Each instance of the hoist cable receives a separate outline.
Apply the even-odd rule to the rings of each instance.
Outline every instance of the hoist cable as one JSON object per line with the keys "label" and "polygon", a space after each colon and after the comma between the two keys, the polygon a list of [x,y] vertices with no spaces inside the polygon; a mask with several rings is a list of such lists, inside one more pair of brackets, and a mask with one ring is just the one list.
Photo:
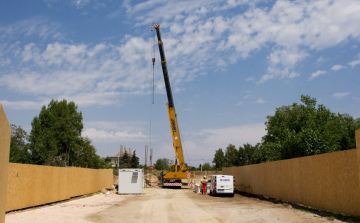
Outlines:
{"label": "hoist cable", "polygon": [[[152,55],[153,53],[152,62],[153,66],[152,67],[152,86],[153,84],[152,91],[152,100],[150,108],[150,149],[152,149],[152,106],[154,103],[154,72],[155,54],[155,31],[153,37],[153,43],[150,38],[151,51],[150,51]],[[153,28],[151,31],[153,32]]]}
{"label": "hoist cable", "polygon": [[155,56],[155,32],[153,32],[153,40],[152,49],[153,53],[152,51],[153,55],[152,60],[153,64],[152,75],[153,73],[152,82],[152,104],[154,104],[154,72]]}
{"label": "hoist cable", "polygon": [[179,132],[182,145],[184,145],[185,150],[187,157],[187,158],[189,162],[189,166],[191,166],[191,163],[189,158],[188,155],[185,143],[184,142],[183,136],[180,129],[179,124],[178,126]]}

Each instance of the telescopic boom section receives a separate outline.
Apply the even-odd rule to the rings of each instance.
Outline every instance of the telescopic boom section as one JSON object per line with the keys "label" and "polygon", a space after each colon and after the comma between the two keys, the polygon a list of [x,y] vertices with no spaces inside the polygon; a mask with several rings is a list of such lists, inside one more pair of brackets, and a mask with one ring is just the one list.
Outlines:
{"label": "telescopic boom section", "polygon": [[[175,151],[176,156],[175,159],[175,170],[178,171],[186,171],[187,169],[185,166],[182,148],[180,136],[175,109],[170,82],[167,67],[165,55],[162,41],[159,26],[160,28],[159,24],[152,24],[153,28],[156,30],[158,41],[159,50],[160,52],[161,62],[163,73],[166,90],[168,99],[168,103],[167,103],[169,119],[171,132],[172,132],[173,144]],[[177,168],[177,158],[179,161],[180,170],[178,169]]]}
{"label": "telescopic boom section", "polygon": [[159,24],[153,24],[153,27],[156,31],[158,40],[158,44],[160,53],[161,62],[163,73],[165,84],[168,99],[168,103],[170,108],[174,107],[173,97],[172,94],[170,82],[167,68],[165,55],[161,37],[159,26]]}

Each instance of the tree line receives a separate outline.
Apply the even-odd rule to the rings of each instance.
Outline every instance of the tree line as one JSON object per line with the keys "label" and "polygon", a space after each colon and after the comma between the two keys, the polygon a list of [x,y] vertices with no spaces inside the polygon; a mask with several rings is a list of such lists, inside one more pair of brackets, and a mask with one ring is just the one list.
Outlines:
{"label": "tree line", "polygon": [[[38,116],[34,117],[31,123],[32,128],[29,136],[26,131],[21,128],[21,126],[11,125],[11,140],[9,161],[15,163],[34,164],[52,166],[72,166],[97,169],[104,168],[112,168],[111,157],[102,158],[96,154],[96,149],[93,145],[90,138],[81,136],[83,128],[83,119],[82,112],[78,111],[78,107],[72,102],[52,100],[47,106],[43,106]],[[136,164],[135,157],[138,161],[134,151],[134,161],[130,160],[132,165]]]}
{"label": "tree line", "polygon": [[301,100],[302,104],[293,103],[292,105],[284,106],[277,108],[274,115],[267,116],[267,122],[265,122],[267,133],[262,139],[261,143],[254,145],[247,143],[237,149],[235,145],[229,144],[225,150],[221,148],[215,151],[213,162],[216,169],[222,169],[222,167],[241,166],[293,158],[301,157],[356,148],[355,131],[360,128],[360,118],[355,119],[347,114],[333,113],[322,104],[316,105],[316,99],[309,96],[302,95]]}
{"label": "tree line", "polygon": [[[165,170],[170,166],[174,164],[173,162],[166,158],[159,158],[161,159],[157,159],[157,160],[155,163],[154,168],[157,170]],[[215,165],[210,165],[210,163],[205,163],[202,165],[200,164],[197,168],[193,166],[192,165],[190,171],[198,171],[202,170],[205,171],[216,170]],[[189,164],[185,163],[185,166],[188,167],[188,165]]]}

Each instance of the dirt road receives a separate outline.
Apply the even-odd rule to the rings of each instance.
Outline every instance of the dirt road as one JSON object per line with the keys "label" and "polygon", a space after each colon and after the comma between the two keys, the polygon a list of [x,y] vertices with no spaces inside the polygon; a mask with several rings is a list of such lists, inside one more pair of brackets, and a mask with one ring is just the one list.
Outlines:
{"label": "dirt road", "polygon": [[19,212],[10,213],[6,215],[6,223],[19,222],[82,222],[87,223],[136,222],[341,222],[337,220],[331,220],[314,214],[301,211],[286,204],[275,204],[271,202],[243,196],[236,194],[234,198],[228,197],[215,197],[196,194],[191,189],[182,189],[178,190],[155,188],[146,188],[143,195],[110,195],[98,194],[91,197],[73,200],[39,208],[31,209]]}

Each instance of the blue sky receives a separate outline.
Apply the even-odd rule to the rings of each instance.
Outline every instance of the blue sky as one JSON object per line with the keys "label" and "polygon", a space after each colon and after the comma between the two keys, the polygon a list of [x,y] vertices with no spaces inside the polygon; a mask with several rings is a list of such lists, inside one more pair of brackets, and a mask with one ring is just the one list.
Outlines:
{"label": "blue sky", "polygon": [[202,160],[211,163],[215,150],[231,143],[238,147],[247,142],[254,144],[260,141],[265,132],[266,115],[272,115],[277,107],[300,101],[301,94],[307,94],[316,99],[334,112],[347,113],[356,118],[360,116],[360,1],[354,0],[287,1],[237,0],[217,1],[213,0],[177,1],[151,0],[147,1],[77,0],[60,1],[56,0],[0,2],[0,99],[10,123],[21,126],[30,133],[32,119],[39,114],[41,107],[52,99],[74,101],[82,112],[84,125],[83,135],[91,138],[100,156],[114,155],[121,145],[136,151],[144,163],[144,146],[150,144],[150,116],[151,120],[151,146],[154,150],[154,161],[158,158],[174,159],[166,106],[167,101],[157,45],[155,49],[155,104],[151,105],[152,79],[152,52],[153,34],[151,30],[151,22],[160,24],[178,119],[189,164],[198,166]]}

